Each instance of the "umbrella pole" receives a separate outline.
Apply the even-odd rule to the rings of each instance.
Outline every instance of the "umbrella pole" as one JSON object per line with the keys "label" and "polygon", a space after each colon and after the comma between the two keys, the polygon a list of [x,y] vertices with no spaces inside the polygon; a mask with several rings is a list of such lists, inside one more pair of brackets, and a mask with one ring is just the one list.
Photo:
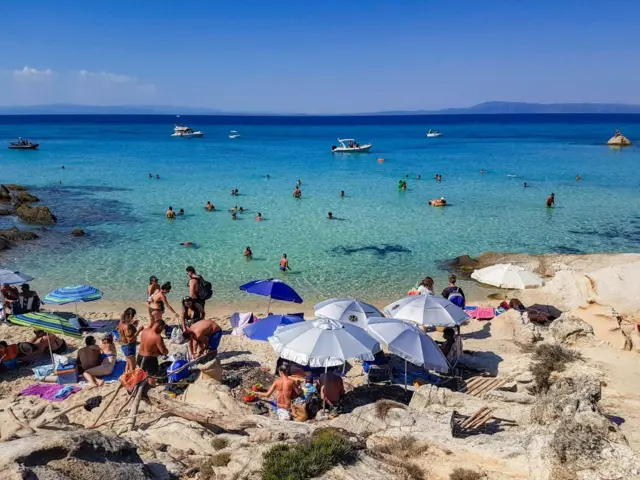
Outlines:
{"label": "umbrella pole", "polygon": [[407,390],[407,361],[405,358],[405,386],[404,384],[405,390],[405,394]]}
{"label": "umbrella pole", "polygon": [[55,373],[55,363],[51,346],[50,341],[49,333],[46,333],[47,337],[47,341],[50,353],[53,369],[54,375]]}
{"label": "umbrella pole", "polygon": [[272,300],[271,296],[270,298],[269,296],[269,301],[267,311],[267,317],[270,313],[270,307]]}
{"label": "umbrella pole", "polygon": [[[326,381],[328,369],[328,360],[325,360],[325,383]],[[322,394],[323,400],[323,412],[326,408],[326,401],[324,393]],[[325,386],[321,387],[322,388]]]}

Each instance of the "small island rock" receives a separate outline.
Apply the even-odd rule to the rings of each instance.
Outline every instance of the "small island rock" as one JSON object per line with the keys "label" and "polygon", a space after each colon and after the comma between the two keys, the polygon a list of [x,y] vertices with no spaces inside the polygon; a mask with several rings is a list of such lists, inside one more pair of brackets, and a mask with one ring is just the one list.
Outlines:
{"label": "small island rock", "polygon": [[72,235],[75,237],[85,236],[85,232],[83,229],[77,228],[72,231]]}
{"label": "small island rock", "polygon": [[26,204],[21,204],[16,210],[17,216],[26,223],[48,225],[54,225],[57,221],[56,217],[47,206],[40,206],[32,207]]}
{"label": "small island rock", "polygon": [[631,141],[626,137],[622,135],[617,135],[613,137],[607,142],[607,145],[614,146],[629,146],[631,145]]}

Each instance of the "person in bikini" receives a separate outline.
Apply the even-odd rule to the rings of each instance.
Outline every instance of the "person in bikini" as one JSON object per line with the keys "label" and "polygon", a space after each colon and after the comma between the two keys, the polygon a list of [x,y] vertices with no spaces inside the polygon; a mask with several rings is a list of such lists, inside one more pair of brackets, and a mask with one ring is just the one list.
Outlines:
{"label": "person in bikini", "polygon": [[280,420],[290,420],[291,416],[290,409],[291,409],[292,399],[297,397],[302,393],[296,382],[294,380],[287,376],[287,366],[283,364],[279,366],[278,370],[279,378],[275,380],[267,392],[256,392],[256,396],[263,398],[269,398],[273,393],[277,391],[276,401],[277,411],[277,415]]}
{"label": "person in bikini", "polygon": [[159,288],[161,289],[155,291],[149,299],[149,309],[151,313],[151,325],[155,322],[162,320],[165,307],[169,309],[174,315],[178,316],[177,312],[172,308],[168,302],[166,295],[171,291],[172,287],[170,282],[166,282]]}
{"label": "person in bikini", "polygon": [[131,371],[135,370],[135,360],[137,344],[136,340],[138,335],[141,331],[142,327],[138,328],[138,322],[133,320],[136,315],[136,310],[130,307],[123,312],[117,328],[119,335],[119,340],[121,345],[121,349],[126,361],[126,371]]}
{"label": "person in bikini", "polygon": [[260,212],[258,212],[256,217],[255,220],[256,221],[262,221],[263,219],[262,213]]}
{"label": "person in bikini", "polygon": [[113,372],[117,358],[117,353],[112,334],[108,333],[103,336],[101,345],[100,346],[100,355],[101,363],[97,366],[84,370],[83,376],[92,386],[102,386],[105,382],[101,377],[109,375]]}
{"label": "person in bikini", "polygon": [[150,306],[151,297],[156,291],[160,289],[158,278],[154,276],[151,276],[149,280],[149,285],[147,291],[147,302],[149,305],[148,312],[149,310],[149,315],[150,319],[153,315],[152,314],[152,310]]}
{"label": "person in bikini", "polygon": [[51,333],[46,333],[41,330],[34,330],[34,337],[28,342],[36,345],[37,354],[42,354],[48,352],[50,347],[52,353],[61,355],[67,352],[67,347],[66,341]]}
{"label": "person in bikini", "polygon": [[[165,345],[161,334],[165,326],[164,320],[158,320],[148,327],[142,330],[140,337],[140,348],[136,363],[144,371],[151,377],[157,376],[159,372],[159,365],[158,358],[159,356],[168,354],[168,350]],[[155,386],[155,378],[149,378],[149,383]]]}
{"label": "person in bikini", "polygon": [[187,296],[183,298],[182,303],[182,315],[181,319],[182,323],[182,330],[185,331],[189,328],[194,324],[204,318],[205,314],[204,308],[198,303],[194,301],[192,297]]}
{"label": "person in bikini", "polygon": [[246,260],[251,260],[253,257],[253,253],[250,247],[248,245],[244,251],[243,255]]}
{"label": "person in bikini", "polygon": [[211,353],[216,354],[222,337],[222,331],[219,325],[214,320],[201,320],[192,325],[183,332],[184,338],[189,341],[188,348],[193,358],[198,358],[206,353]]}

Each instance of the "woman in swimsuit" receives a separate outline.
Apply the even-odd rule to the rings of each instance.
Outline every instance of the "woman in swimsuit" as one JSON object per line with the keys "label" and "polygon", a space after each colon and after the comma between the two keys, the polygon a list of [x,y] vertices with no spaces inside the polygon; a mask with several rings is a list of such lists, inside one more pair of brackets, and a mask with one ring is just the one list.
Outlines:
{"label": "woman in swimsuit", "polygon": [[104,380],[95,377],[101,377],[109,375],[112,373],[116,363],[117,357],[117,351],[113,340],[113,336],[109,333],[104,335],[100,346],[102,363],[96,367],[90,368],[84,371],[83,375],[88,382],[95,386],[100,386],[104,384]]}
{"label": "woman in swimsuit", "polygon": [[159,290],[156,290],[150,298],[150,306],[149,308],[151,312],[150,325],[152,325],[157,321],[163,319],[163,313],[166,306],[174,315],[178,316],[175,310],[169,305],[166,295],[171,291],[172,287],[170,282],[167,282],[161,286]]}
{"label": "woman in swimsuit", "polygon": [[188,296],[183,298],[182,303],[182,327],[183,331],[191,327],[195,323],[204,318],[205,312],[202,306],[198,303],[193,301],[191,297]]}
{"label": "woman in swimsuit", "polygon": [[147,304],[149,305],[149,309],[148,309],[150,319],[153,315],[152,314],[152,310],[150,305],[152,296],[160,287],[157,277],[153,276],[151,276],[149,280],[149,284],[147,292]]}
{"label": "woman in swimsuit", "polygon": [[49,345],[52,353],[62,355],[67,351],[67,346],[66,341],[51,333],[46,333],[41,330],[34,330],[34,336],[29,343],[36,345],[36,349],[39,354],[48,353]]}

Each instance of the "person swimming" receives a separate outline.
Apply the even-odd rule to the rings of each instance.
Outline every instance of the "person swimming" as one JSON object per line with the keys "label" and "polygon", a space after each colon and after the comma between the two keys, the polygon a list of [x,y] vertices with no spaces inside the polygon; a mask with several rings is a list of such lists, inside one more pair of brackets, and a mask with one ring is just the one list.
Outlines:
{"label": "person swimming", "polygon": [[447,205],[447,203],[444,197],[439,198],[441,199],[437,199],[431,200],[429,201],[429,205],[438,207],[442,207]]}
{"label": "person swimming", "polygon": [[297,187],[298,185],[298,187],[302,185],[302,183],[300,179],[298,179],[296,185]]}
{"label": "person swimming", "polygon": [[234,195],[236,196],[240,195],[239,192],[240,191],[236,188],[234,191]]}
{"label": "person swimming", "polygon": [[291,270],[289,264],[289,263],[286,252],[282,257],[280,261],[279,269],[284,272],[286,272],[286,270]]}
{"label": "person swimming", "polygon": [[239,211],[240,213],[244,213],[245,211],[242,206],[240,206]]}
{"label": "person swimming", "polygon": [[332,212],[328,212],[328,214],[327,218],[330,220],[334,219],[333,218],[333,216]]}
{"label": "person swimming", "polygon": [[180,246],[190,247],[194,247],[196,245],[192,242],[191,241],[187,242],[184,242],[180,243]]}
{"label": "person swimming", "polygon": [[300,199],[302,195],[302,193],[298,186],[297,185],[293,193],[293,197],[297,199]]}
{"label": "person swimming", "polygon": [[421,176],[419,173],[417,176],[417,180],[421,180]]}
{"label": "person swimming", "polygon": [[255,216],[255,221],[262,221],[263,219],[261,212],[258,212],[256,218]]}
{"label": "person swimming", "polygon": [[64,164],[62,167],[61,165],[61,169],[64,170],[65,168]]}
{"label": "person swimming", "polygon": [[581,176],[582,175],[578,174],[576,176],[576,181],[580,181],[581,180]]}
{"label": "person swimming", "polygon": [[270,179],[271,178],[269,174],[267,174],[266,177],[268,179]]}
{"label": "person swimming", "polygon": [[182,207],[179,211],[178,215],[180,216],[184,216],[185,214],[184,208],[183,210]]}
{"label": "person swimming", "polygon": [[525,183],[524,181],[524,188],[528,188],[529,186],[526,181]]}
{"label": "person swimming", "polygon": [[548,208],[550,208],[555,205],[555,194],[553,193],[551,193],[546,202],[547,209]]}
{"label": "person swimming", "polygon": [[481,174],[484,174],[485,172],[484,168],[483,170],[482,168],[480,171]]}
{"label": "person swimming", "polygon": [[213,211],[215,210],[215,206],[209,201],[207,201],[205,208],[208,211]]}
{"label": "person swimming", "polygon": [[253,257],[253,253],[250,247],[248,245],[245,249],[243,254],[246,260],[251,260]]}
{"label": "person swimming", "polygon": [[160,176],[158,175],[156,175],[156,179],[160,179]]}
{"label": "person swimming", "polygon": [[148,175],[149,180],[150,179],[154,178],[153,177],[153,176],[150,172]]}
{"label": "person swimming", "polygon": [[169,219],[174,219],[176,218],[176,214],[171,205],[169,207],[166,213],[166,218]]}
{"label": "person swimming", "polygon": [[231,189],[231,195],[234,196],[235,196],[235,189]]}
{"label": "person swimming", "polygon": [[232,213],[232,217],[231,215],[232,220],[237,220],[237,215],[235,211],[233,212]]}
{"label": "person swimming", "polygon": [[340,195],[341,198],[344,198],[345,197],[345,193],[344,190],[341,190]]}

